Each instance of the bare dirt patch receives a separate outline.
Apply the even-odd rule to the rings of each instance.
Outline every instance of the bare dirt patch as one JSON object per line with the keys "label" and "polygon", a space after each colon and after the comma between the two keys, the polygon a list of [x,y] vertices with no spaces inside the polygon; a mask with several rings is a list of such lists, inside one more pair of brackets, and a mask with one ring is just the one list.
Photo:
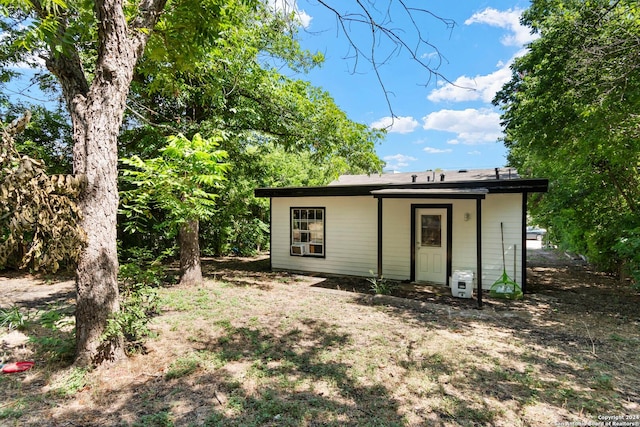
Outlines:
{"label": "bare dirt patch", "polygon": [[[18,343],[5,341],[14,331],[0,329],[3,362],[31,356],[37,365],[26,373],[0,376],[0,425],[96,426],[100,425],[177,426],[259,426],[363,425],[400,426],[441,425],[546,426],[561,422],[598,422],[598,417],[615,415],[640,416],[640,373],[637,362],[640,351],[640,297],[615,279],[591,270],[588,266],[551,251],[529,252],[529,292],[524,301],[500,301],[485,296],[484,310],[476,310],[475,301],[453,298],[442,288],[403,286],[390,297],[374,297],[369,293],[370,284],[362,278],[315,277],[270,271],[267,258],[229,258],[205,260],[207,281],[198,287],[169,286],[161,290],[164,311],[151,322],[156,335],[146,343],[146,351],[116,365],[85,372],[49,358],[56,352],[42,352],[43,329],[29,326],[22,333],[28,340]],[[49,306],[73,308],[73,282],[46,283],[30,276],[1,277],[2,308],[17,306],[34,319]]]}

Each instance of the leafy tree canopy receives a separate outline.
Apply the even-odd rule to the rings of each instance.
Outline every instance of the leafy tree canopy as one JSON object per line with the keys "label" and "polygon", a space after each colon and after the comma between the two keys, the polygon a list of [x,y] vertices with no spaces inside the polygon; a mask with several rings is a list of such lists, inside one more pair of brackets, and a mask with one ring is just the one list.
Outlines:
{"label": "leafy tree canopy", "polygon": [[236,25],[222,25],[218,37],[204,40],[198,47],[199,53],[196,60],[184,61],[183,56],[181,27],[192,18],[177,10],[164,15],[136,71],[129,100],[129,111],[126,129],[121,136],[121,155],[127,157],[137,153],[143,159],[154,158],[165,137],[178,132],[188,136],[199,133],[206,137],[224,132],[226,136],[219,147],[229,153],[229,179],[223,182],[216,215],[202,220],[201,229],[209,245],[206,252],[218,254],[231,251],[250,253],[267,245],[268,205],[252,196],[255,187],[288,182],[324,184],[345,172],[368,173],[381,171],[382,163],[375,153],[375,145],[385,133],[350,120],[328,93],[302,80],[284,76],[282,69],[304,72],[322,62],[322,55],[302,50],[295,39],[297,28],[289,16],[277,13],[265,3],[259,3],[255,9],[235,9]]}
{"label": "leafy tree canopy", "polygon": [[[168,213],[166,220],[157,225],[162,228],[175,229],[177,225],[189,220],[201,220],[211,218],[216,211],[215,199],[219,195],[214,191],[224,179],[228,164],[222,162],[227,158],[227,152],[217,149],[222,136],[206,139],[197,133],[191,140],[182,135],[168,137],[166,146],[160,150],[160,157],[144,160],[137,156],[121,159],[122,164],[129,166],[123,173],[124,181],[132,185],[133,189],[122,192],[121,210],[127,218],[151,218],[153,208],[158,208]],[[130,221],[130,225],[135,226],[137,221]]]}
{"label": "leafy tree canopy", "polygon": [[[295,37],[296,26],[291,24],[290,17],[277,13],[265,3],[258,2],[256,8],[236,9],[233,25],[219,23],[221,29],[217,36],[198,43],[198,54],[185,56],[188,49],[181,44],[190,38],[180,29],[194,18],[190,13],[172,10],[164,15],[137,69],[130,98],[130,128],[138,128],[141,122],[157,127],[154,132],[163,135],[179,132],[188,135],[224,130],[230,137],[227,144],[254,145],[270,141],[293,152],[308,151],[313,152],[315,161],[320,164],[340,156],[352,167],[370,172],[381,170],[381,162],[375,154],[374,145],[384,134],[352,121],[338,107],[328,93],[304,81],[286,77],[280,71],[283,66],[290,70],[304,71],[321,63],[323,59],[322,54],[313,54],[300,48]],[[138,133],[138,137],[147,139],[146,148],[150,140]]]}
{"label": "leafy tree canopy", "polygon": [[49,174],[68,174],[72,172],[71,131],[68,115],[60,109],[49,109],[39,105],[17,103],[9,105],[4,113],[4,122],[9,123],[22,116],[23,112],[27,110],[31,112],[31,121],[24,131],[14,136],[15,148],[20,153],[39,160],[43,161]]}
{"label": "leafy tree canopy", "polygon": [[604,0],[535,0],[523,16],[523,22],[540,34],[540,38],[531,43],[529,52],[514,62],[512,78],[495,97],[494,103],[502,107],[510,163],[524,173],[551,178],[550,193],[532,207],[538,221],[551,227],[555,238],[567,247],[585,254],[603,267],[614,268],[625,260],[614,249],[626,230],[638,227],[640,219],[640,134],[640,117],[637,113],[640,103],[640,58],[637,54],[640,44],[640,8],[636,1],[622,0],[612,2]]}

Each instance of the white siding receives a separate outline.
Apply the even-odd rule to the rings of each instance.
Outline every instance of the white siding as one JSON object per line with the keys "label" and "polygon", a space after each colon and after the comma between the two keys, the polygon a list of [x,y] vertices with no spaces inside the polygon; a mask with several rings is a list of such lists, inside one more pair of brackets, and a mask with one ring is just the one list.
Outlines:
{"label": "white siding", "polygon": [[[371,271],[377,271],[377,200],[372,197],[322,197],[272,198],[272,239],[271,256],[273,268],[300,271],[363,276],[369,276]],[[325,258],[290,256],[290,207],[325,207],[325,230],[326,234],[325,251]]]}
{"label": "white siding", "polygon": [[[522,269],[522,198],[523,194],[517,193],[515,194],[489,194],[486,199],[482,201],[482,253],[483,273],[482,277],[483,289],[490,289],[491,285],[502,275],[503,269],[501,234],[500,224],[503,223],[506,271],[509,277],[521,285]],[[516,263],[514,273],[514,254]]]}
{"label": "white siding", "polygon": [[[272,244],[271,251],[272,267],[276,269],[362,276],[370,276],[370,271],[377,272],[377,200],[372,197],[316,197],[272,198]],[[452,271],[467,270],[477,274],[476,245],[476,200],[383,199],[383,249],[382,253],[384,278],[400,280],[409,280],[411,271],[411,205],[452,204]],[[500,230],[500,223],[504,223],[506,270],[509,276],[520,284],[522,263],[521,255],[522,203],[523,194],[489,194],[482,202],[482,274],[483,288],[488,290],[503,272]],[[325,219],[326,235],[325,258],[290,256],[290,211],[290,207],[325,207]],[[514,274],[514,252],[516,259],[516,268]]]}
{"label": "white siding", "polygon": [[[474,272],[474,275],[477,271],[476,240],[476,200],[457,200],[453,202],[453,210],[452,214],[453,218],[452,261],[452,273],[457,270],[465,270]],[[465,221],[465,214],[469,215],[468,221]]]}
{"label": "white siding", "polygon": [[383,199],[383,221],[382,225],[383,245],[382,257],[383,261],[383,276],[390,279],[401,280],[407,280],[410,278],[411,258],[411,210],[410,208],[411,202],[406,199]]}
{"label": "white siding", "polygon": [[[411,226],[411,204],[430,205],[452,205],[452,272],[456,270],[468,270],[476,272],[476,229],[475,200],[405,199],[383,199],[383,275],[389,279],[406,280],[410,278],[411,266]],[[465,214],[469,214],[469,220],[465,222]]]}

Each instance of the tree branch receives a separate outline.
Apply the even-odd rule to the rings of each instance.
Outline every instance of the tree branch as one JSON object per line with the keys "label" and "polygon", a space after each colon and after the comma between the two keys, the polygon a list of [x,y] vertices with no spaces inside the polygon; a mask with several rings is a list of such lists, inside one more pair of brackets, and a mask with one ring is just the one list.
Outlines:
{"label": "tree branch", "polygon": [[138,9],[140,13],[130,22],[131,37],[136,40],[138,44],[135,47],[138,55],[141,55],[147,40],[159,19],[161,14],[165,7],[167,0],[141,0]]}
{"label": "tree branch", "polygon": [[[426,82],[421,85],[427,86],[434,77],[451,84],[453,83],[438,70],[445,59],[443,54],[424,36],[420,25],[416,19],[415,14],[427,15],[445,24],[448,29],[452,30],[456,25],[455,21],[441,17],[425,9],[411,6],[404,0],[388,0],[386,10],[381,11],[376,8],[373,1],[355,0],[360,10],[356,13],[342,12],[325,0],[317,0],[320,4],[335,15],[340,32],[346,37],[349,48],[354,53],[344,59],[354,59],[354,64],[350,72],[355,74],[358,68],[362,56],[372,67],[383,93],[392,118],[395,118],[390,97],[392,93],[387,87],[381,72],[381,67],[388,63],[393,56],[398,56],[403,52],[407,53],[412,61],[425,71],[428,77]],[[415,46],[411,47],[408,40],[399,34],[402,29],[396,29],[389,26],[393,21],[391,15],[394,10],[394,6],[407,16],[411,24],[411,29],[415,35]],[[351,25],[364,25],[368,27],[371,34],[371,41],[368,52],[351,36],[354,32]],[[390,42],[392,47],[387,55],[379,56],[381,45],[385,42]],[[437,56],[437,63],[433,66],[430,59],[433,55],[424,55],[420,53],[420,49],[427,49]],[[381,18],[376,21],[376,15]]]}
{"label": "tree branch", "polygon": [[[46,67],[59,81],[61,85],[64,98],[70,111],[76,110],[77,104],[83,103],[89,89],[89,85],[85,76],[80,56],[75,46],[66,44],[63,41],[68,26],[66,14],[57,14],[56,19],[58,24],[54,41],[50,39],[46,57],[44,57]],[[40,0],[33,0],[33,7],[38,17],[42,20],[49,18],[50,13],[44,9]],[[60,53],[55,50],[55,45],[62,45],[64,50],[64,54]]]}

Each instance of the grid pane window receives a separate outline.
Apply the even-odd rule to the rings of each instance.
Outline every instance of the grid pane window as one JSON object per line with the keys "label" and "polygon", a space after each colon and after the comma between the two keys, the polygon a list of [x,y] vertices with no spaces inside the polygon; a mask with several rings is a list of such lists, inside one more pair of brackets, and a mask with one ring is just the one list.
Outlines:
{"label": "grid pane window", "polygon": [[324,244],[324,226],[325,208],[291,208],[291,255],[319,256],[321,257],[325,255]]}

